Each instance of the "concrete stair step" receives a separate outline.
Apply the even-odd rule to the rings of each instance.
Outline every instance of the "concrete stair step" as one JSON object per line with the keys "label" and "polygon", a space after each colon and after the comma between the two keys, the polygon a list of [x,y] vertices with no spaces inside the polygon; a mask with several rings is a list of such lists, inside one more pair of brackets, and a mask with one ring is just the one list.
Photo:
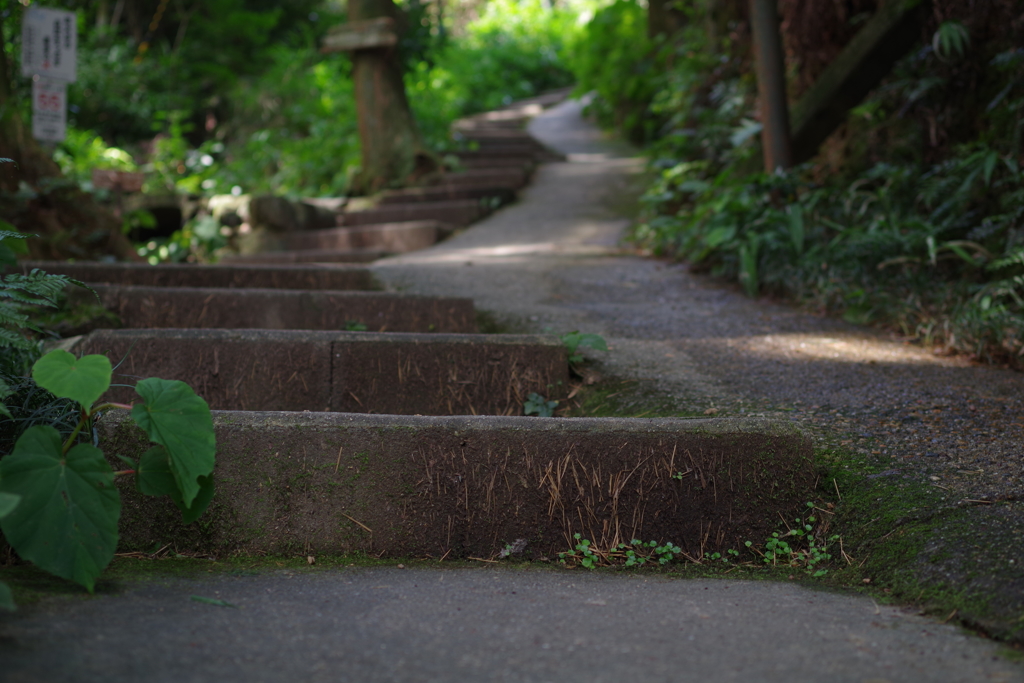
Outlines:
{"label": "concrete stair step", "polygon": [[406,205],[386,205],[363,210],[345,212],[339,215],[340,225],[345,227],[432,220],[454,227],[465,227],[484,215],[486,209],[480,201],[471,199],[430,202],[422,202]]}
{"label": "concrete stair step", "polygon": [[23,261],[17,267],[26,274],[36,267],[52,274],[62,274],[84,282],[152,286],[222,288],[266,288],[332,290],[365,290],[378,289],[371,272],[365,268],[350,266],[305,266],[300,268],[276,265],[242,265],[148,264],[130,263]]}
{"label": "concrete stair step", "polygon": [[[253,330],[96,330],[67,348],[77,355],[103,353],[116,365],[114,382],[133,386],[140,378],[155,377],[185,381],[216,410],[313,411],[436,415],[521,414],[524,402],[531,391],[556,399],[567,394],[568,366],[564,344],[551,335],[475,335]],[[131,387],[112,387],[106,399],[128,404],[137,397]]]}
{"label": "concrete stair step", "polygon": [[[422,249],[431,246],[451,233],[453,227],[436,220],[411,220],[385,223],[371,223],[348,227],[292,233],[283,237],[284,245],[287,249],[300,250],[365,250],[370,249],[391,253],[402,253]],[[415,211],[393,211],[390,215],[415,214]],[[406,205],[396,205],[400,209],[404,209]],[[414,203],[412,207],[420,206]]]}
{"label": "concrete stair step", "polygon": [[533,156],[516,155],[504,156],[479,155],[474,152],[464,152],[456,155],[462,168],[469,170],[480,168],[520,168],[529,172],[533,170],[537,163]]}
{"label": "concrete stair step", "polygon": [[485,186],[460,188],[442,185],[430,187],[416,187],[385,191],[379,197],[380,205],[402,204],[418,202],[431,202],[455,200],[487,200],[502,204],[509,203],[515,199],[515,191],[506,187],[489,187]]}
{"label": "concrete stair step", "polygon": [[285,251],[271,251],[248,254],[236,254],[223,256],[220,263],[233,264],[264,264],[277,265],[302,264],[357,263],[368,263],[396,253],[388,250],[360,248],[361,249],[309,249]]}
{"label": "concrete stair step", "polygon": [[[475,310],[471,299],[415,296],[381,292],[293,290],[124,286],[99,284],[94,287],[104,307],[118,317],[123,328],[263,329],[288,330],[345,330],[350,323],[361,323],[370,331],[471,333],[476,331]],[[96,303],[90,292],[72,289],[70,298],[83,303]],[[97,327],[112,327],[98,321]]]}
{"label": "concrete stair step", "polygon": [[449,172],[435,177],[424,183],[424,186],[436,186],[454,188],[502,187],[517,190],[525,186],[529,178],[529,174],[526,169],[518,167],[478,168],[470,172]]}
{"label": "concrete stair step", "polygon": [[[216,495],[201,524],[181,525],[179,512],[168,500],[141,497],[130,482],[122,484],[121,550],[128,552],[172,544],[178,552],[312,554],[368,553],[376,556],[492,558],[508,543],[525,538],[525,558],[553,558],[571,546],[576,532],[603,549],[632,539],[674,541],[692,558],[767,538],[781,519],[799,517],[814,488],[816,473],[811,442],[790,424],[757,419],[663,419],[379,416],[340,413],[214,412],[217,446]],[[100,441],[135,459],[151,445],[126,415],[99,421]]]}
{"label": "concrete stair step", "polygon": [[504,165],[516,161],[525,165],[532,165],[549,161],[563,161],[566,156],[540,147],[516,146],[512,145],[490,146],[481,145],[478,150],[458,151],[453,154],[463,162],[474,161],[482,165],[489,159],[497,165]]}

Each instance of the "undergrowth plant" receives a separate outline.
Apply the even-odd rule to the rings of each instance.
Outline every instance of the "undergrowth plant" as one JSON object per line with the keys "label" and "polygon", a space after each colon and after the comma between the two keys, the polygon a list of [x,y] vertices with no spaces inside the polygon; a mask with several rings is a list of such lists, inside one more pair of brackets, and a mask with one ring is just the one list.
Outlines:
{"label": "undergrowth plant", "polygon": [[[14,494],[0,492],[0,520],[2,520],[10,514],[17,506],[21,500],[21,496]],[[15,610],[16,606],[10,588],[2,581],[0,581],[0,610],[9,611]]]}
{"label": "undergrowth plant", "polygon": [[[572,548],[557,555],[559,564],[570,567],[578,566],[590,569],[606,566],[638,567],[651,564],[662,566],[681,560],[697,564],[721,564],[750,567],[766,566],[798,569],[815,578],[824,577],[828,572],[828,566],[833,557],[831,549],[841,538],[837,535],[826,536],[828,525],[819,521],[814,514],[794,519],[795,525],[780,532],[774,532],[761,547],[747,540],[742,550],[728,549],[724,552],[698,553],[694,556],[686,555],[680,547],[671,542],[642,541],[638,539],[603,549],[579,533],[574,534]],[[807,502],[808,512],[813,512],[816,503]]]}
{"label": "undergrowth plant", "polygon": [[568,360],[570,364],[577,364],[582,362],[584,358],[580,351],[581,348],[588,348],[600,351],[608,351],[607,342],[599,335],[592,333],[582,333],[574,331],[561,336],[561,340],[568,353]]}
{"label": "undergrowth plant", "polygon": [[648,193],[649,219],[634,230],[632,239],[656,251],[688,259],[697,269],[738,281],[750,297],[765,293],[792,297],[818,310],[838,314],[853,323],[880,323],[932,343],[940,343],[991,361],[1024,365],[1024,176],[1012,156],[980,144],[964,147],[957,156],[929,169],[878,163],[844,187],[814,183],[809,166],[784,173],[741,176],[730,166],[711,177],[707,163],[685,161],[666,171]]}
{"label": "undergrowth plant", "polygon": [[[121,505],[114,479],[134,474],[137,488],[143,495],[168,496],[182,512],[183,521],[188,524],[202,515],[212,499],[215,440],[209,406],[183,382],[153,378],[140,381],[135,388],[142,400],[139,404],[96,403],[110,386],[112,371],[110,361],[100,354],[78,358],[63,350],[52,351],[33,363],[32,378],[43,389],[58,397],[76,402],[80,416],[72,432],[65,437],[54,426],[37,424],[23,431],[11,452],[0,459],[0,529],[17,554],[48,572],[77,583],[92,592],[97,578],[114,556],[118,539],[118,523]],[[115,472],[96,442],[93,422],[114,409],[129,410],[135,423],[145,431],[153,445],[137,462],[121,454],[112,454],[128,468]]]}
{"label": "undergrowth plant", "polygon": [[[595,14],[577,58],[579,82],[596,93],[593,107],[603,122],[649,144],[650,169],[659,175],[643,198],[643,214],[628,238],[649,252],[688,261],[697,270],[734,281],[751,297],[766,295],[787,298],[855,323],[884,325],[904,335],[993,362],[1024,368],[1024,155],[1024,52],[1008,31],[966,9],[934,26],[932,39],[907,55],[822,147],[823,155],[785,173],[761,174],[758,150],[760,125],[756,120],[756,87],[748,41],[737,25],[727,30],[717,21],[728,14],[712,3],[693,3],[678,9],[688,15],[681,30],[659,42],[644,33],[642,6],[631,0],[618,0]],[[791,65],[790,90],[799,97],[809,75],[798,56]],[[983,44],[980,36],[999,34],[1000,40]]]}
{"label": "undergrowth plant", "polygon": [[579,532],[573,536],[575,541],[572,550],[558,554],[558,562],[564,566],[581,566],[588,569],[595,569],[601,566],[621,565],[627,567],[638,567],[650,563],[665,565],[673,561],[682,554],[681,548],[670,542],[660,544],[655,541],[644,542],[638,539],[632,539],[628,544],[622,543],[605,550],[600,549],[588,539],[583,538]]}
{"label": "undergrowth plant", "polygon": [[531,415],[535,414],[539,417],[553,417],[555,408],[560,404],[555,400],[547,400],[547,398],[535,392],[531,392],[524,403],[523,407],[524,411],[524,415]]}
{"label": "undergrowth plant", "polygon": [[[815,526],[817,520],[814,515],[808,515],[805,519],[798,518],[794,520],[795,526],[783,532],[774,532],[761,549],[757,548],[749,541],[745,542],[746,547],[761,557],[763,562],[774,567],[781,565],[801,569],[813,577],[821,577],[826,575],[828,571],[824,566],[833,557],[829,550],[831,545],[839,541],[839,535],[833,535],[822,541],[817,538]],[[812,512],[815,506],[813,502],[808,502],[807,506]]]}
{"label": "undergrowth plant", "polygon": [[[50,274],[34,268],[28,275],[15,272],[0,275],[0,356],[0,414],[10,416],[2,402],[11,392],[7,384],[11,379],[27,372],[29,366],[38,356],[38,341],[33,337],[43,332],[32,319],[32,313],[44,308],[57,309],[67,285],[74,285],[89,289],[82,283],[63,275]],[[27,253],[25,239],[35,236],[20,233],[5,221],[0,221],[0,268],[17,266],[17,255]],[[8,160],[0,159],[0,164]]]}

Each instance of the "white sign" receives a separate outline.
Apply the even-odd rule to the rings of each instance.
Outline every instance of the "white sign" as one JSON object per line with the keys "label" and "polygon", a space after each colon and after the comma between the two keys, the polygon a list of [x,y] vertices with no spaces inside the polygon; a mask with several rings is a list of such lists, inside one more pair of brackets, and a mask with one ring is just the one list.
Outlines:
{"label": "white sign", "polygon": [[77,46],[77,20],[74,12],[32,6],[26,9],[23,16],[22,33],[22,75],[28,77],[39,76],[66,82],[74,82],[76,78]]}
{"label": "white sign", "polygon": [[67,117],[66,98],[67,84],[63,81],[53,80],[41,77],[34,77],[32,89],[33,104],[32,125],[33,137],[39,140],[56,142],[64,140],[66,136]]}

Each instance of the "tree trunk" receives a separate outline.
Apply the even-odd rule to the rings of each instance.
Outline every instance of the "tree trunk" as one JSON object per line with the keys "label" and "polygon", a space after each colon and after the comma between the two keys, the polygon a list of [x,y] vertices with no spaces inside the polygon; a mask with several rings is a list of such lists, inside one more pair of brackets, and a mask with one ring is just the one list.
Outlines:
{"label": "tree trunk", "polygon": [[[353,190],[357,193],[371,194],[385,188],[406,185],[437,170],[437,163],[433,156],[423,145],[406,96],[401,67],[396,48],[373,48],[354,51],[352,55],[355,92],[362,157],[362,168]],[[351,22],[387,17],[400,21],[400,14],[392,0],[348,0],[348,17]]]}
{"label": "tree trunk", "polygon": [[[43,240],[28,239],[29,255],[34,258],[64,259],[68,258],[91,259],[112,255],[124,259],[139,260],[138,256],[128,239],[121,233],[119,221],[110,211],[96,203],[93,196],[82,191],[75,184],[63,179],[61,171],[50,155],[32,138],[30,127],[23,122],[13,94],[11,65],[3,48],[5,30],[16,30],[20,13],[14,12],[6,19],[0,19],[0,157],[12,159],[14,163],[0,163],[0,217],[12,224],[21,232],[40,235]],[[22,194],[23,184],[31,191]]]}
{"label": "tree trunk", "polygon": [[765,172],[772,173],[780,168],[785,169],[792,165],[789,121],[784,62],[775,0],[750,0],[750,11],[754,40],[755,59],[762,127],[762,141]]}

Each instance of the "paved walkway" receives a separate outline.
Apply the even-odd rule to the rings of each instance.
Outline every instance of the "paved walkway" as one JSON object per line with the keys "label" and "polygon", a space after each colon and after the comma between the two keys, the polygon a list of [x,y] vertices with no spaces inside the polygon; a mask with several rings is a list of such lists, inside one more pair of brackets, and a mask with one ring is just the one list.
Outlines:
{"label": "paved walkway", "polygon": [[[877,605],[869,598],[813,590],[792,584],[727,580],[680,580],[649,573],[567,571],[545,567],[460,569],[397,566],[228,575],[126,583],[93,600],[54,598],[0,618],[0,681],[410,681],[694,681],[837,682],[1024,681],[1024,668],[999,657],[997,645],[901,609]],[[478,306],[519,329],[585,330],[605,333],[614,348],[601,363],[607,373],[641,380],[655,391],[696,407],[718,404],[738,410],[767,410],[766,404],[786,402],[786,372],[761,377],[789,358],[807,372],[807,396],[826,391],[859,397],[855,374],[843,375],[843,353],[900,367],[961,368],[846,326],[751,301],[658,262],[617,255],[615,246],[625,225],[622,197],[630,195],[641,166],[627,150],[608,143],[579,118],[578,105],[570,102],[533,122],[534,134],[571,153],[570,162],[544,166],[522,201],[434,249],[378,263],[376,272],[394,287],[416,292],[474,296]],[[992,372],[990,386],[1012,386],[1012,380]],[[760,357],[742,347],[757,337]],[[192,596],[227,602],[231,607],[193,600]],[[751,356],[768,360],[747,367]]]}

